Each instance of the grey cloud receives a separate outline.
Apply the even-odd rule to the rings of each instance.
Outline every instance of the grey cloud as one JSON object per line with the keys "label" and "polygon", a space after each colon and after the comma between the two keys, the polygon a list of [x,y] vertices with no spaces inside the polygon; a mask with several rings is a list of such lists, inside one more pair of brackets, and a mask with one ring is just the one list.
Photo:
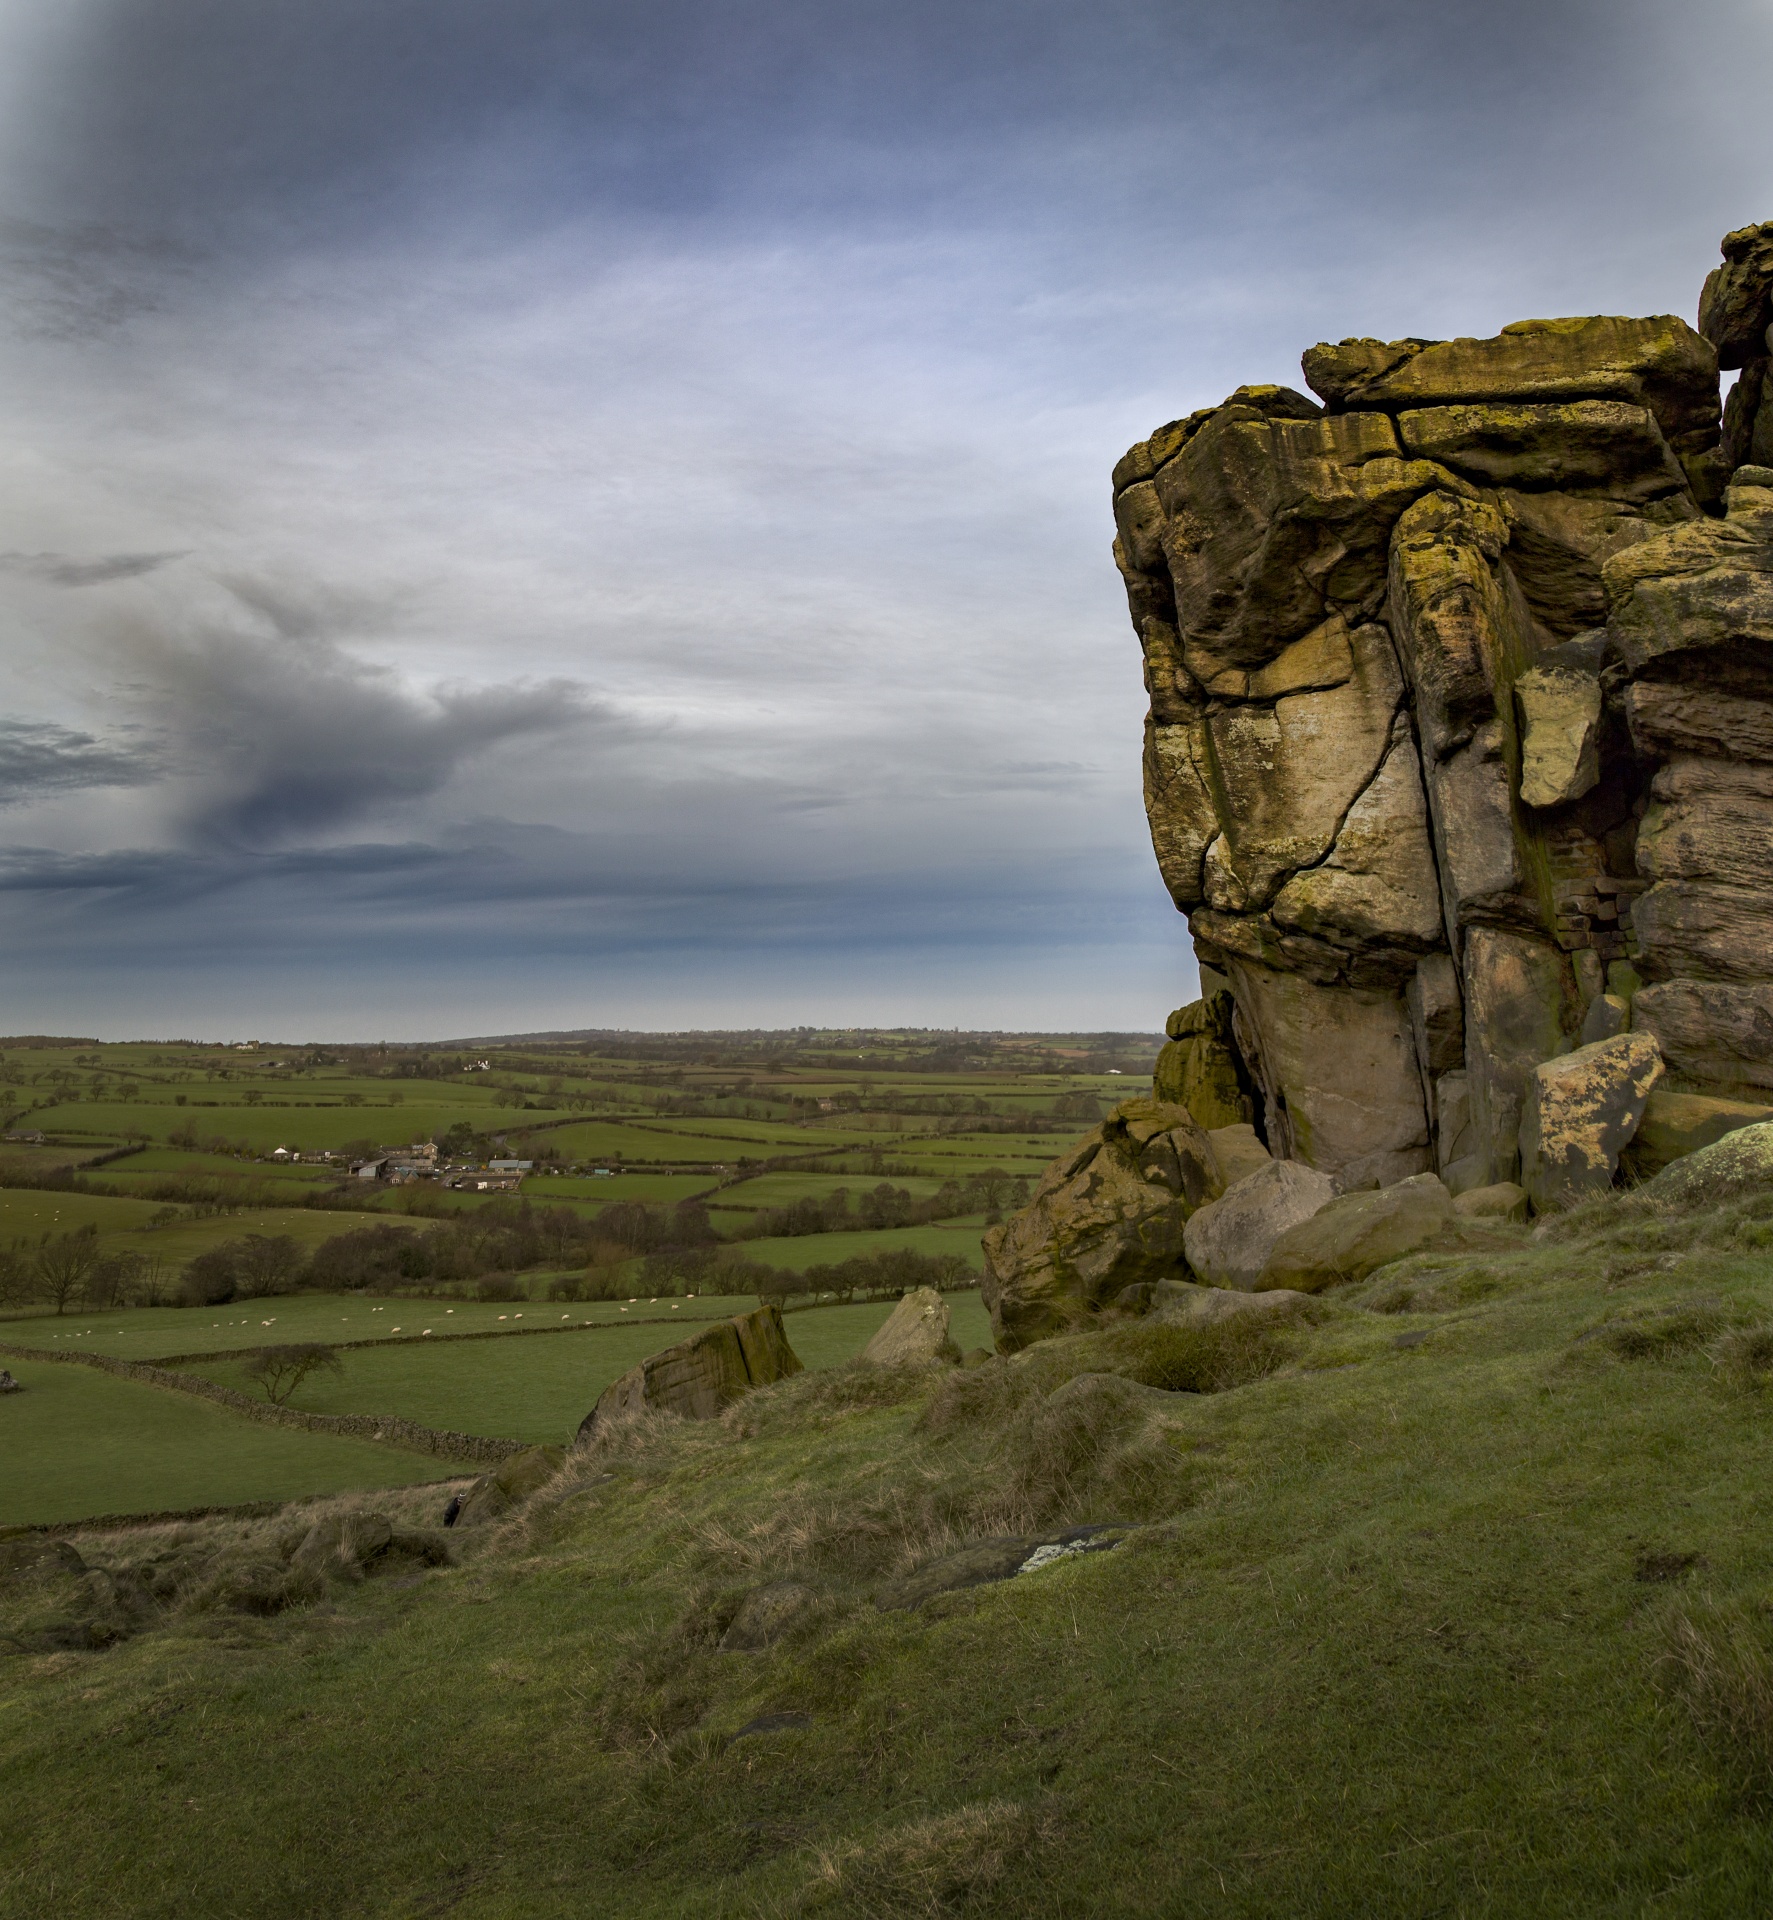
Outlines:
{"label": "grey cloud", "polygon": [[55,553],[0,552],[0,570],[62,587],[75,588],[141,577],[187,556],[184,550],[158,552],[120,553],[83,559]]}
{"label": "grey cloud", "polygon": [[124,734],[106,738],[46,722],[0,721],[0,805],[10,805],[72,790],[146,785],[164,771],[164,761],[155,744]]}
{"label": "grey cloud", "polygon": [[94,340],[164,305],[166,282],[186,274],[198,256],[187,244],[124,230],[111,223],[48,224],[15,217],[0,218],[0,304],[17,332],[40,339],[71,341]]}
{"label": "grey cloud", "polygon": [[465,764],[496,747],[519,739],[623,731],[618,717],[581,684],[563,677],[535,683],[414,689],[389,670],[315,637],[264,642],[235,633],[212,633],[194,642],[158,642],[146,650],[144,700],[179,741],[185,763],[196,774],[196,790],[184,807],[185,828],[199,840],[262,844],[342,829],[379,807],[425,799],[439,792]]}

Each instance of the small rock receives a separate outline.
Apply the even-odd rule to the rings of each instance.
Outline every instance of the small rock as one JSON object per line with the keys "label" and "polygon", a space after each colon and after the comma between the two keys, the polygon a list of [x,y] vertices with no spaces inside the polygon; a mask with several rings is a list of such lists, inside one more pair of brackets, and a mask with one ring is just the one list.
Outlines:
{"label": "small rock", "polygon": [[1307,1303],[1308,1295],[1293,1290],[1281,1289],[1251,1292],[1170,1281],[1160,1283],[1155,1292],[1151,1317],[1160,1324],[1175,1326],[1206,1326],[1241,1317],[1282,1315],[1296,1311]]}
{"label": "small rock", "polygon": [[1453,1199],[1436,1175],[1422,1174],[1377,1191],[1343,1195],[1282,1235],[1275,1241],[1261,1278],[1270,1286],[1309,1293],[1362,1279],[1380,1267],[1419,1249],[1440,1235],[1453,1219]]}
{"label": "small rock", "polygon": [[861,1352],[861,1359],[865,1364],[888,1366],[930,1366],[953,1363],[960,1357],[949,1335],[950,1307],[935,1289],[923,1286],[907,1291]]}
{"label": "small rock", "polygon": [[389,1548],[394,1533],[387,1516],[376,1513],[331,1515],[313,1524],[292,1557],[288,1571],[293,1580],[319,1582],[331,1580],[362,1581],[368,1560]]}
{"label": "small rock", "polygon": [[673,1412],[686,1419],[713,1419],[745,1392],[801,1372],[802,1364],[789,1343],[780,1308],[771,1303],[747,1314],[713,1323],[687,1339],[647,1358],[606,1388],[578,1430],[578,1443],[587,1441],[598,1422],[646,1411]]}
{"label": "small rock", "polygon": [[759,1715],[747,1722],[732,1735],[730,1744],[744,1738],[805,1729],[813,1724],[812,1716],[801,1711],[785,1710]]}
{"label": "small rock", "polygon": [[755,1589],[747,1595],[719,1643],[721,1652],[752,1652],[764,1650],[789,1631],[814,1602],[815,1596],[809,1588],[793,1581],[776,1581]]}
{"label": "small rock", "polygon": [[1539,1213],[1569,1206],[1612,1185],[1621,1154],[1637,1130],[1652,1089],[1664,1070],[1657,1042],[1648,1034],[1630,1033],[1585,1046],[1535,1067],[1529,1086],[1520,1139],[1523,1187]]}
{"label": "small rock", "polygon": [[1627,1031],[1630,1020],[1630,1009],[1627,1001],[1615,994],[1606,993],[1597,996],[1588,1006],[1580,1033],[1580,1045],[1590,1045]]}
{"label": "small rock", "polygon": [[11,1374],[9,1369],[0,1369],[0,1395],[18,1393],[24,1391],[22,1384]]}
{"label": "small rock", "polygon": [[1473,1219],[1487,1219],[1498,1218],[1522,1223],[1528,1218],[1529,1204],[1525,1191],[1514,1182],[1501,1182],[1460,1193],[1452,1200],[1455,1215]]}
{"label": "small rock", "polygon": [[1255,1290],[1274,1244],[1288,1229],[1313,1216],[1336,1196],[1330,1177],[1297,1161],[1270,1161],[1191,1216],[1185,1227],[1184,1243],[1189,1265],[1197,1277],[1211,1287]]}
{"label": "small rock", "polygon": [[462,1497],[455,1524],[457,1528],[485,1524],[502,1516],[545,1484],[558,1472],[565,1458],[565,1450],[556,1446],[537,1446],[512,1455],[495,1470],[476,1479]]}
{"label": "small rock", "polygon": [[960,1363],[963,1369],[972,1370],[987,1364],[995,1357],[990,1349],[979,1347],[967,1351],[963,1355]]}
{"label": "small rock", "polygon": [[1099,1552],[1118,1546],[1133,1529],[1107,1524],[1079,1526],[1050,1534],[997,1536],[951,1551],[882,1589],[876,1600],[881,1611],[910,1611],[941,1594],[1008,1579],[1024,1571],[1040,1549],[1051,1546],[1068,1553]]}

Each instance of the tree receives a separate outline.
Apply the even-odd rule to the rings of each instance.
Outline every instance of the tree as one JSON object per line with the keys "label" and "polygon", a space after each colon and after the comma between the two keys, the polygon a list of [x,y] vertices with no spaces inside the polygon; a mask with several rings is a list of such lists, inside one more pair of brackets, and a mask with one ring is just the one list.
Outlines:
{"label": "tree", "polygon": [[96,1227],[89,1226],[47,1241],[38,1249],[34,1264],[34,1275],[39,1293],[53,1302],[58,1316],[85,1293],[89,1281],[100,1266],[101,1258]]}
{"label": "tree", "polygon": [[343,1374],[342,1362],[332,1347],[323,1343],[301,1343],[268,1347],[260,1350],[244,1370],[247,1379],[261,1388],[273,1404],[284,1404],[303,1382],[317,1372]]}
{"label": "tree", "polygon": [[235,1281],[239,1294],[246,1298],[260,1298],[292,1291],[302,1264],[302,1253],[292,1236],[249,1235],[231,1245],[235,1252]]}

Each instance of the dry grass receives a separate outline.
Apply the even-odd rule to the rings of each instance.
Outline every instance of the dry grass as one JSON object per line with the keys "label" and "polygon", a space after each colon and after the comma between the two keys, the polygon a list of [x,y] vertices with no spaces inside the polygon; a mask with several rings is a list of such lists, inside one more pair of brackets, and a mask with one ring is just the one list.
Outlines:
{"label": "dry grass", "polygon": [[1773,1378],[1773,1326],[1753,1325],[1734,1329],[1722,1336],[1710,1350],[1717,1376],[1725,1384],[1741,1392],[1762,1392]]}
{"label": "dry grass", "polygon": [[1773,1797],[1773,1628],[1767,1607],[1705,1601],[1678,1608],[1668,1616],[1658,1678],[1665,1695],[1680,1702],[1716,1766],[1744,1801],[1764,1807]]}
{"label": "dry grass", "polygon": [[796,1906],[803,1913],[838,1907],[861,1920],[941,1920],[946,1916],[986,1910],[990,1894],[1004,1877],[1013,1859],[1039,1841],[1039,1824],[1026,1808],[1014,1801],[996,1799],[895,1826],[869,1840],[818,1852],[815,1873]]}

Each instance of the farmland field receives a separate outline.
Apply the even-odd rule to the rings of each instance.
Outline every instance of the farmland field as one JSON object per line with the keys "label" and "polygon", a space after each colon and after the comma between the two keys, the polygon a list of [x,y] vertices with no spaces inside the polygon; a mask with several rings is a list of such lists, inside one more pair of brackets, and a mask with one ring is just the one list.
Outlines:
{"label": "farmland field", "polygon": [[[395,1414],[440,1428],[536,1441],[567,1442],[606,1385],[676,1337],[670,1327],[615,1325],[603,1330],[504,1341],[424,1342],[345,1353],[342,1377],[318,1376],[303,1385],[291,1403],[312,1412]],[[892,1310],[886,1302],[807,1309],[787,1316],[790,1343],[808,1368],[835,1366],[856,1356]],[[989,1324],[975,1292],[950,1296],[953,1337],[966,1347],[989,1344]],[[244,1386],[240,1362],[221,1360],[192,1368],[225,1385]],[[685,1316],[701,1304],[685,1302]]]}
{"label": "farmland field", "polygon": [[115,1378],[80,1366],[7,1360],[26,1391],[0,1398],[0,1443],[7,1468],[0,1480],[0,1525],[35,1524],[103,1514],[221,1505],[438,1479],[451,1471],[451,1463],[419,1453],[350,1438],[260,1425],[192,1396]]}

